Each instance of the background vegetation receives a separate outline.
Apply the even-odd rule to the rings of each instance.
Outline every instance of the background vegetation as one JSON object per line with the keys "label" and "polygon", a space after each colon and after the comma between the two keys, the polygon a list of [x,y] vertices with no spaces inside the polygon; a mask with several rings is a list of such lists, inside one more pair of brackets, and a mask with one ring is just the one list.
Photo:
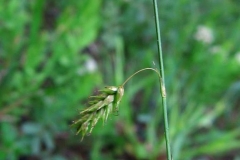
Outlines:
{"label": "background vegetation", "polygon": [[[45,0],[1,0],[0,5],[0,159],[7,160],[43,160],[91,159],[95,160],[130,159],[165,159],[165,149],[162,110],[159,94],[157,76],[150,72],[142,73],[130,81],[126,87],[118,116],[112,116],[104,127],[99,123],[95,128],[91,136],[85,137],[84,141],[80,143],[80,137],[75,136],[75,129],[68,127],[78,115],[78,111],[84,108],[88,96],[98,89],[106,85],[119,85],[133,72],[146,67],[152,67],[156,68],[157,58],[156,38],[153,15],[152,0],[116,0],[112,1],[90,0],[75,1],[53,0],[49,1]],[[240,67],[239,30],[240,26],[239,11],[240,1],[234,0],[204,0],[200,1],[184,0],[173,1],[161,0],[159,4],[162,40],[165,63],[172,151],[175,160],[196,160],[229,159],[240,160],[240,117],[239,113],[240,101]]]}

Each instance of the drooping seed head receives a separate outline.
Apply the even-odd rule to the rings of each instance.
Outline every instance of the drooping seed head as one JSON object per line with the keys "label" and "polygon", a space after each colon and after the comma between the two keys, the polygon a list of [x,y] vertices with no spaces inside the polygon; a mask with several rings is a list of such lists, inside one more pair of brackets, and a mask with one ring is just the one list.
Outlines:
{"label": "drooping seed head", "polygon": [[[88,104],[90,105],[89,107],[80,112],[80,116],[81,116],[78,120],[74,121],[72,125],[77,127],[77,132],[76,134],[82,133],[82,140],[86,134],[90,134],[98,121],[101,117],[103,119],[103,123],[105,123],[110,113],[115,112],[117,113],[119,108],[119,104],[123,96],[124,92],[124,88],[121,86],[118,87],[114,86],[108,86],[101,90],[99,90],[99,95],[94,96],[90,96]],[[90,125],[90,130],[89,128]]]}

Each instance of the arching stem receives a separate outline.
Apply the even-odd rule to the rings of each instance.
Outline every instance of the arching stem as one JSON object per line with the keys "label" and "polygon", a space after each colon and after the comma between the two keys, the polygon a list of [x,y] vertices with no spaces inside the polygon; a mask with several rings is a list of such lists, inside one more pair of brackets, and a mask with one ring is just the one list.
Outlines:
{"label": "arching stem", "polygon": [[160,74],[156,69],[152,68],[144,68],[142,69],[137,71],[130,76],[125,80],[121,86],[123,86],[134,76],[140,72],[147,70],[152,70],[156,72],[158,74],[159,78],[161,78]]}
{"label": "arching stem", "polygon": [[143,71],[150,70],[155,71],[153,72],[157,73],[158,77],[159,77],[159,81],[161,86],[161,91],[162,97],[166,97],[166,93],[165,86],[163,84],[161,76],[158,70],[153,68],[144,68],[140,70],[138,70],[138,71],[134,73],[125,80],[121,86],[124,87],[125,84],[133,77],[137,74]]}

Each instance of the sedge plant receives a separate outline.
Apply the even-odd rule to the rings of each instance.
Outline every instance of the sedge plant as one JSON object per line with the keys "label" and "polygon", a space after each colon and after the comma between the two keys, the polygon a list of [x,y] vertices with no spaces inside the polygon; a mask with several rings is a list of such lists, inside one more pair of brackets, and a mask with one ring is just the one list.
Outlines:
{"label": "sedge plant", "polygon": [[95,126],[99,120],[100,119],[102,119],[104,124],[105,123],[110,113],[114,113],[117,114],[119,109],[119,105],[124,94],[124,87],[127,82],[134,76],[139,73],[143,71],[151,70],[158,74],[158,78],[159,76],[160,90],[162,99],[164,122],[165,137],[166,143],[167,158],[168,160],[172,160],[171,157],[171,151],[169,138],[169,134],[168,119],[167,113],[166,92],[164,78],[163,58],[161,45],[160,28],[158,14],[157,1],[153,0],[155,20],[156,27],[158,51],[159,63],[160,71],[154,68],[144,68],[138,71],[133,74],[122,83],[122,85],[118,86],[108,86],[103,89],[98,91],[98,95],[94,96],[90,96],[88,101],[89,107],[80,112],[80,118],[74,121],[72,125],[77,127],[77,133],[78,135],[81,131],[82,137],[82,141],[86,134],[90,134]]}
{"label": "sedge plant", "polygon": [[[107,120],[109,116],[111,113],[116,114],[118,114],[119,109],[119,105],[124,94],[124,87],[127,82],[137,74],[143,71],[151,70],[158,74],[160,84],[162,99],[166,99],[166,92],[162,77],[160,73],[157,69],[153,68],[144,68],[132,74],[129,78],[128,78],[119,86],[107,86],[103,89],[99,90],[97,95],[89,97],[88,102],[89,107],[88,107],[80,112],[80,118],[74,121],[73,122],[72,126],[76,126],[77,128],[77,134],[82,133],[82,137],[81,141],[85,137],[83,136],[91,134],[92,131],[95,126],[100,119],[102,119],[104,125]],[[168,130],[166,130],[166,125],[165,128],[165,137],[169,138],[168,137]],[[168,124],[167,119],[166,120],[165,125]],[[166,110],[163,114],[167,114]],[[164,115],[164,119],[168,116]],[[166,109],[165,105],[165,107],[162,109]],[[162,102],[166,104],[166,102]],[[169,142],[169,140],[165,142]]]}

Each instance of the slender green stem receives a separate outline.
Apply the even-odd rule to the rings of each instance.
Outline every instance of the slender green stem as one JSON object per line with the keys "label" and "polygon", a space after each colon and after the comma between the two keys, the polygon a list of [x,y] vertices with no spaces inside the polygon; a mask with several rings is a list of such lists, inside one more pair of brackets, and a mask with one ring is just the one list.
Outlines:
{"label": "slender green stem", "polygon": [[157,0],[153,0],[154,8],[155,19],[156,29],[157,37],[158,53],[159,61],[160,73],[160,77],[163,77],[160,80],[161,84],[162,100],[163,109],[164,119],[165,139],[166,141],[167,159],[169,160],[172,160],[171,155],[171,149],[170,144],[168,120],[167,111],[166,94],[165,86],[164,75],[163,59],[162,55],[161,38],[160,33],[160,29],[158,13]]}
{"label": "slender green stem", "polygon": [[145,68],[143,69],[142,69],[134,73],[129,77],[125,80],[121,86],[124,87],[125,84],[134,76],[140,72],[147,70],[152,70],[156,72],[158,75],[160,80],[161,78],[160,73],[158,72],[159,71],[153,68]]}

